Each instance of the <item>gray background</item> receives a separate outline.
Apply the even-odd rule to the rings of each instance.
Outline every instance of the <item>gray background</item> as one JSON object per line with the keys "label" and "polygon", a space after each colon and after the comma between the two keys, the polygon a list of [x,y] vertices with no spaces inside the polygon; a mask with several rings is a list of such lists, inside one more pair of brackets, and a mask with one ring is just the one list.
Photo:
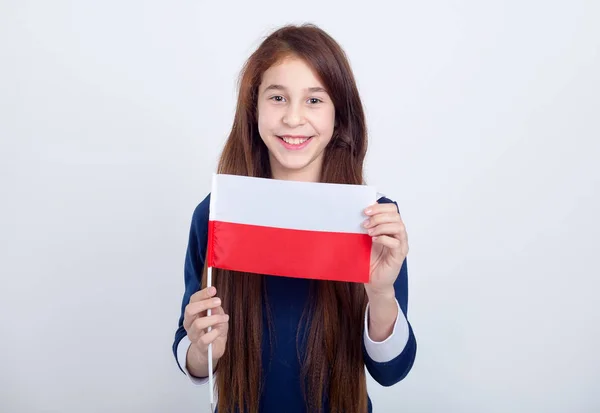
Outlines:
{"label": "gray background", "polygon": [[195,388],[177,369],[171,350],[183,288],[183,262],[192,211],[209,190],[211,174],[232,120],[236,94],[234,82],[244,60],[268,32],[284,23],[311,21],[329,31],[348,52],[366,108],[371,141],[367,164],[367,181],[399,204],[409,232],[410,317],[420,346],[412,374],[393,388],[383,388],[369,380],[369,387],[377,412],[600,412],[600,309],[597,301],[600,192],[600,97],[600,6],[598,1],[550,1],[298,2],[262,1],[231,3],[192,1],[0,1],[0,275],[0,411],[6,412],[206,412],[208,404],[207,387]]}

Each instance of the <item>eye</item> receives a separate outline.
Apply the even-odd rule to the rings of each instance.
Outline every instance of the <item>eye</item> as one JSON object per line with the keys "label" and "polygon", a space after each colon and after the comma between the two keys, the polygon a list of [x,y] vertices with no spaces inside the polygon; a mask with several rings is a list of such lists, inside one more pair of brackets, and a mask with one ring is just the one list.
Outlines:
{"label": "eye", "polygon": [[268,99],[273,100],[276,102],[281,102],[285,99],[281,96],[277,95],[278,96],[274,96]]}
{"label": "eye", "polygon": [[321,102],[323,101],[317,98],[310,98],[309,101],[312,104],[316,104]]}

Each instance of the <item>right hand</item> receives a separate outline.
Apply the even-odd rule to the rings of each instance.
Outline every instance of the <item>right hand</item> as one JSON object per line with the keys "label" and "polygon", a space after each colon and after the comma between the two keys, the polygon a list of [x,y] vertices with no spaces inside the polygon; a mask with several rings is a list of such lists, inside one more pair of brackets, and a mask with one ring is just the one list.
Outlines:
{"label": "right hand", "polygon": [[[221,300],[215,296],[216,292],[215,286],[198,291],[190,297],[189,304],[185,307],[183,325],[191,342],[191,347],[188,357],[193,354],[199,364],[204,365],[208,362],[208,346],[212,343],[212,350],[213,362],[218,360],[224,353],[226,344],[229,324],[229,317],[224,311],[221,305]],[[212,316],[207,316],[206,309],[212,309]],[[212,327],[211,331],[207,333],[207,327]]]}

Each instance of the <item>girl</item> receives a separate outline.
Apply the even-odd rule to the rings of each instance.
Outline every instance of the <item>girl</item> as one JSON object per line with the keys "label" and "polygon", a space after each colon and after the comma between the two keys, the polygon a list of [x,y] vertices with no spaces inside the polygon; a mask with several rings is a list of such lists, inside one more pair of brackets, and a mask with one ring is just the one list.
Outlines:
{"label": "girl", "polygon": [[[390,386],[403,379],[411,369],[416,355],[416,339],[407,318],[407,236],[396,203],[382,196],[375,205],[365,206],[365,227],[373,238],[369,284],[360,284],[267,276],[213,269],[214,286],[207,289],[205,260],[208,226],[209,194],[194,211],[185,263],[185,290],[173,351],[180,368],[194,383],[205,383],[208,372],[207,347],[212,342],[216,385],[219,392],[217,410],[221,413],[372,412],[371,402],[367,393],[365,368],[380,385]],[[218,173],[278,179],[353,184],[363,184],[363,165],[367,143],[364,112],[351,69],[342,49],[328,34],[313,25],[283,27],[271,34],[249,58],[241,74],[238,101],[233,126],[218,164]],[[205,315],[210,307],[213,315]]]}

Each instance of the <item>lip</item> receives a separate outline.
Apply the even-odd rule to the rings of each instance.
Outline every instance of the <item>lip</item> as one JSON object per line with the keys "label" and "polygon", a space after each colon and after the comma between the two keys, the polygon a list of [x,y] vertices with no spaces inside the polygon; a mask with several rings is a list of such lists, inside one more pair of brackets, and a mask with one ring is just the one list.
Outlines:
{"label": "lip", "polygon": [[298,138],[302,139],[306,138],[310,138],[312,136],[302,135],[292,135],[286,134],[284,135],[276,135],[279,137],[294,138]]}
{"label": "lip", "polygon": [[[309,145],[312,140],[312,136],[300,135],[277,135],[278,139],[285,148],[289,150],[299,150],[304,148],[308,145]],[[293,138],[306,139],[306,141],[301,144],[293,145],[295,144],[290,144],[286,142],[282,139],[283,137],[288,138]]]}

